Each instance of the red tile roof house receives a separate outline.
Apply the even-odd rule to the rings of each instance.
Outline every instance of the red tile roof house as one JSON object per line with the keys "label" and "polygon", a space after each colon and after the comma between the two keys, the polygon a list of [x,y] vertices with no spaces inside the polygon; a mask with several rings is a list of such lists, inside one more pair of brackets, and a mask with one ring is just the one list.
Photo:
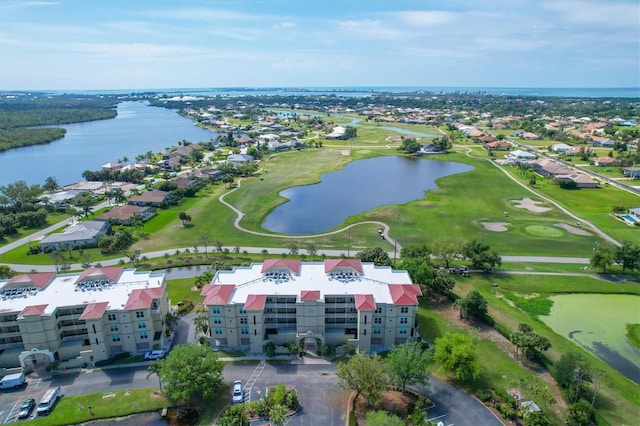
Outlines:
{"label": "red tile roof house", "polygon": [[157,214],[155,207],[150,207],[134,205],[126,205],[122,206],[117,206],[106,212],[96,217],[95,220],[102,221],[108,221],[112,224],[131,225],[133,217],[136,216],[140,217],[142,221],[146,221]]}
{"label": "red tile roof house", "polygon": [[153,206],[157,207],[161,203],[167,200],[169,196],[169,192],[156,190],[144,192],[140,195],[131,197],[128,199],[128,203],[133,205],[144,206]]}
{"label": "red tile roof house", "polygon": [[611,157],[600,157],[595,159],[594,160],[594,165],[597,166],[610,166],[618,164],[618,160],[615,159]]}
{"label": "red tile roof house", "polygon": [[485,143],[482,147],[488,150],[509,151],[512,145],[507,142],[497,141],[492,141],[494,142]]}
{"label": "red tile roof house", "polygon": [[367,353],[404,342],[418,336],[415,326],[418,298],[422,294],[418,285],[412,283],[407,272],[363,262],[357,259],[329,259],[323,262],[304,262],[292,259],[268,259],[263,262],[235,268],[231,271],[218,271],[210,284],[203,287],[202,292],[210,326],[210,342],[215,346],[245,349],[252,353],[262,353],[265,342],[270,341],[281,347],[289,342],[303,340],[306,345],[328,344],[340,346],[349,341],[361,352]]}

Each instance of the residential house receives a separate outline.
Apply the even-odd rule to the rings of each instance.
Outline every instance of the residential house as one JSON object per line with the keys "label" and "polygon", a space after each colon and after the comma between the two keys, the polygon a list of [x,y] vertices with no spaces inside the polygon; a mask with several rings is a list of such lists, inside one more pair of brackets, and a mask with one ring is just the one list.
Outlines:
{"label": "residential house", "polygon": [[640,167],[627,167],[623,168],[623,175],[634,179],[640,179]]}
{"label": "residential house", "polygon": [[596,147],[602,147],[611,148],[615,147],[616,142],[607,138],[603,137],[596,136],[592,136],[591,138],[593,146]]}
{"label": "residential house", "polygon": [[0,297],[2,305],[0,312],[0,369],[20,367],[30,369],[56,362],[63,368],[79,367],[96,363],[122,353],[140,354],[152,349],[156,345],[163,348],[165,333],[164,319],[170,308],[164,272],[145,272],[117,267],[90,268],[81,272],[58,274],[52,272],[17,275],[9,279],[0,280]]}
{"label": "residential house", "polygon": [[130,197],[127,202],[132,205],[143,206],[152,206],[156,207],[160,205],[160,203],[167,201],[169,197],[170,193],[165,191],[155,190],[150,191],[146,191],[139,195]]}
{"label": "residential house", "polygon": [[487,149],[489,151],[509,151],[511,147],[511,144],[507,142],[503,141],[496,141],[498,140],[486,143],[483,144],[483,148]]}
{"label": "residential house", "polygon": [[640,220],[640,208],[633,208],[629,209],[628,213],[636,218]]}
{"label": "residential house", "polygon": [[246,154],[230,154],[232,155],[228,155],[226,161],[236,166],[240,166],[248,163],[253,162],[254,159],[253,156]]}
{"label": "residential house", "polygon": [[527,162],[533,160],[537,158],[537,156],[527,151],[519,150],[515,150],[504,156],[508,161],[513,162]]}
{"label": "residential house", "polygon": [[411,281],[408,272],[362,262],[357,259],[332,259],[321,262],[304,262],[292,259],[268,259],[263,262],[216,272],[211,284],[204,286],[201,293],[205,298],[203,303],[209,320],[210,340],[213,346],[241,348],[253,353],[262,353],[265,343],[272,342],[277,345],[303,341],[303,345],[318,348],[322,344],[341,345],[348,342],[364,353],[402,343],[417,338],[416,315],[421,289]]}
{"label": "residential house", "polygon": [[335,126],[330,133],[325,136],[326,139],[344,139],[346,136],[346,128],[341,126]]}
{"label": "residential house", "polygon": [[594,165],[599,166],[612,166],[617,164],[618,162],[619,161],[611,157],[600,157],[595,159],[594,160]]}
{"label": "residential house", "polygon": [[69,246],[96,246],[100,236],[105,235],[110,231],[111,227],[108,222],[100,221],[89,221],[75,222],[68,227],[61,233],[56,233],[48,235],[40,241],[40,246],[43,250],[48,249],[59,250]]}
{"label": "residential house", "polygon": [[568,151],[571,147],[572,146],[562,143],[558,143],[560,144],[555,144],[550,147],[551,151],[558,153],[564,153]]}
{"label": "residential house", "polygon": [[96,217],[95,220],[100,221],[107,221],[112,224],[126,225],[128,226],[132,224],[133,217],[136,216],[140,218],[143,222],[148,220],[157,214],[156,208],[147,206],[129,205],[125,205],[121,206],[115,206],[110,210]]}
{"label": "residential house", "polygon": [[568,175],[574,172],[573,170],[567,167],[562,164],[550,159],[543,158],[532,161],[528,163],[532,170],[542,176],[554,178],[558,175]]}
{"label": "residential house", "polygon": [[584,174],[573,172],[575,173],[559,175],[559,174],[554,177],[554,181],[561,183],[574,183],[576,188],[598,188],[598,182],[591,177]]}

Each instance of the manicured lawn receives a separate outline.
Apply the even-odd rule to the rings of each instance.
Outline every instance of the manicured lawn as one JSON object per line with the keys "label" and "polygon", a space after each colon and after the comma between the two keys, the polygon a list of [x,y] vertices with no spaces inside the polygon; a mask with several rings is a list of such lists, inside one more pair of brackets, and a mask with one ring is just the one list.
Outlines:
{"label": "manicured lawn", "polygon": [[196,306],[204,300],[204,297],[200,295],[200,290],[193,291],[192,289],[195,285],[195,278],[183,278],[181,279],[171,279],[167,280],[167,289],[169,298],[174,305],[186,299],[191,299]]}
{"label": "manicured lawn", "polygon": [[[76,396],[65,396],[61,398],[48,416],[36,419],[33,423],[39,425],[67,425],[78,424],[92,420],[123,416],[157,410],[170,406],[170,402],[162,395],[157,393],[155,388],[137,389],[100,392]],[[91,405],[93,416],[87,409]]]}
{"label": "manicured lawn", "polygon": [[630,341],[638,348],[640,348],[640,324],[628,324],[626,328],[627,336]]}

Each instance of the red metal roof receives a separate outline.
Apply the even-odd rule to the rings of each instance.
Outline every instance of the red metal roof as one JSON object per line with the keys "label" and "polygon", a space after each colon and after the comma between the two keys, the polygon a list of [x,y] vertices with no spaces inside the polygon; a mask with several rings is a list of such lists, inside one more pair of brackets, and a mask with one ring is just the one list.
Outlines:
{"label": "red metal roof", "polygon": [[18,275],[11,278],[2,288],[9,288],[13,287],[17,284],[28,285],[30,284],[38,288],[42,288],[49,284],[54,277],[55,277],[56,273],[52,272],[44,272],[42,273],[38,273]]}
{"label": "red metal roof", "polygon": [[26,307],[18,316],[18,317],[31,315],[42,315],[45,311],[45,310],[48,305],[49,304],[45,304],[41,305],[35,305]]}
{"label": "red metal roof", "polygon": [[300,260],[292,259],[266,259],[263,264],[262,268],[261,273],[265,273],[274,267],[280,267],[284,266],[293,272],[293,273],[298,274],[300,270],[300,264],[301,264]]}
{"label": "red metal roof", "polygon": [[324,261],[325,267],[325,273],[329,273],[333,271],[336,267],[348,267],[352,268],[361,274],[363,272],[362,265],[360,259],[328,259]]}
{"label": "red metal roof", "polygon": [[89,268],[84,270],[76,282],[80,282],[89,279],[99,279],[105,277],[112,281],[117,281],[123,271],[123,267],[105,267],[101,268]]}
{"label": "red metal roof", "polygon": [[210,284],[204,286],[201,292],[201,295],[205,296],[204,304],[208,306],[223,305],[227,305],[232,294],[235,289],[235,285],[231,284]]}
{"label": "red metal roof", "polygon": [[109,303],[110,302],[100,302],[96,303],[92,303],[88,304],[79,319],[81,320],[85,320],[98,319],[102,317]]}
{"label": "red metal roof", "polygon": [[132,291],[125,305],[124,309],[127,310],[146,309],[150,307],[153,299],[159,299],[163,292],[163,287],[156,287],[154,288],[136,289]]}
{"label": "red metal roof", "polygon": [[355,304],[357,310],[362,310],[375,311],[376,307],[374,298],[372,294],[355,294]]}
{"label": "red metal roof", "polygon": [[316,290],[302,290],[300,294],[300,299],[301,301],[310,300],[316,300],[320,299],[320,291]]}
{"label": "red metal roof", "polygon": [[388,284],[389,291],[393,301],[394,305],[418,305],[417,296],[422,295],[422,293],[418,285],[414,284]]}
{"label": "red metal roof", "polygon": [[263,294],[257,295],[249,294],[245,302],[244,309],[247,311],[260,311],[264,310],[266,298],[267,296]]}

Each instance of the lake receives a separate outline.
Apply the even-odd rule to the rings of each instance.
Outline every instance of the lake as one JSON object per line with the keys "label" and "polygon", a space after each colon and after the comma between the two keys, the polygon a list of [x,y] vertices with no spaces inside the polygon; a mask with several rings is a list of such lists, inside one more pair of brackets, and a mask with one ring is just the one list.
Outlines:
{"label": "lake", "polygon": [[53,176],[61,186],[84,180],[81,174],[86,170],[99,170],[104,163],[113,162],[125,156],[131,161],[138,155],[148,151],[157,152],[163,151],[167,147],[177,145],[182,139],[192,142],[209,141],[217,137],[218,133],[195,126],[192,120],[182,117],[174,110],[150,106],[145,102],[122,102],[117,107],[118,116],[112,119],[56,126],[67,129],[66,137],[45,145],[39,145],[14,149],[0,153],[0,186],[20,180],[24,180],[30,184],[43,184],[47,177]]}
{"label": "lake", "polygon": [[602,294],[572,294],[552,296],[553,305],[549,316],[541,316],[540,319],[557,333],[567,338],[574,343],[590,352],[634,382],[640,383],[640,351],[630,343],[625,334],[625,328],[627,323],[640,323],[640,297],[632,295]]}
{"label": "lake", "polygon": [[388,156],[375,158],[358,160],[349,163],[341,170],[322,175],[320,183],[286,189],[279,194],[290,201],[275,208],[267,217],[261,226],[267,230],[288,234],[311,234],[327,231],[338,226],[350,216],[364,212],[380,206],[403,203],[424,197],[427,190],[437,188],[436,179],[453,174],[469,171],[474,168],[466,164],[412,157]]}

